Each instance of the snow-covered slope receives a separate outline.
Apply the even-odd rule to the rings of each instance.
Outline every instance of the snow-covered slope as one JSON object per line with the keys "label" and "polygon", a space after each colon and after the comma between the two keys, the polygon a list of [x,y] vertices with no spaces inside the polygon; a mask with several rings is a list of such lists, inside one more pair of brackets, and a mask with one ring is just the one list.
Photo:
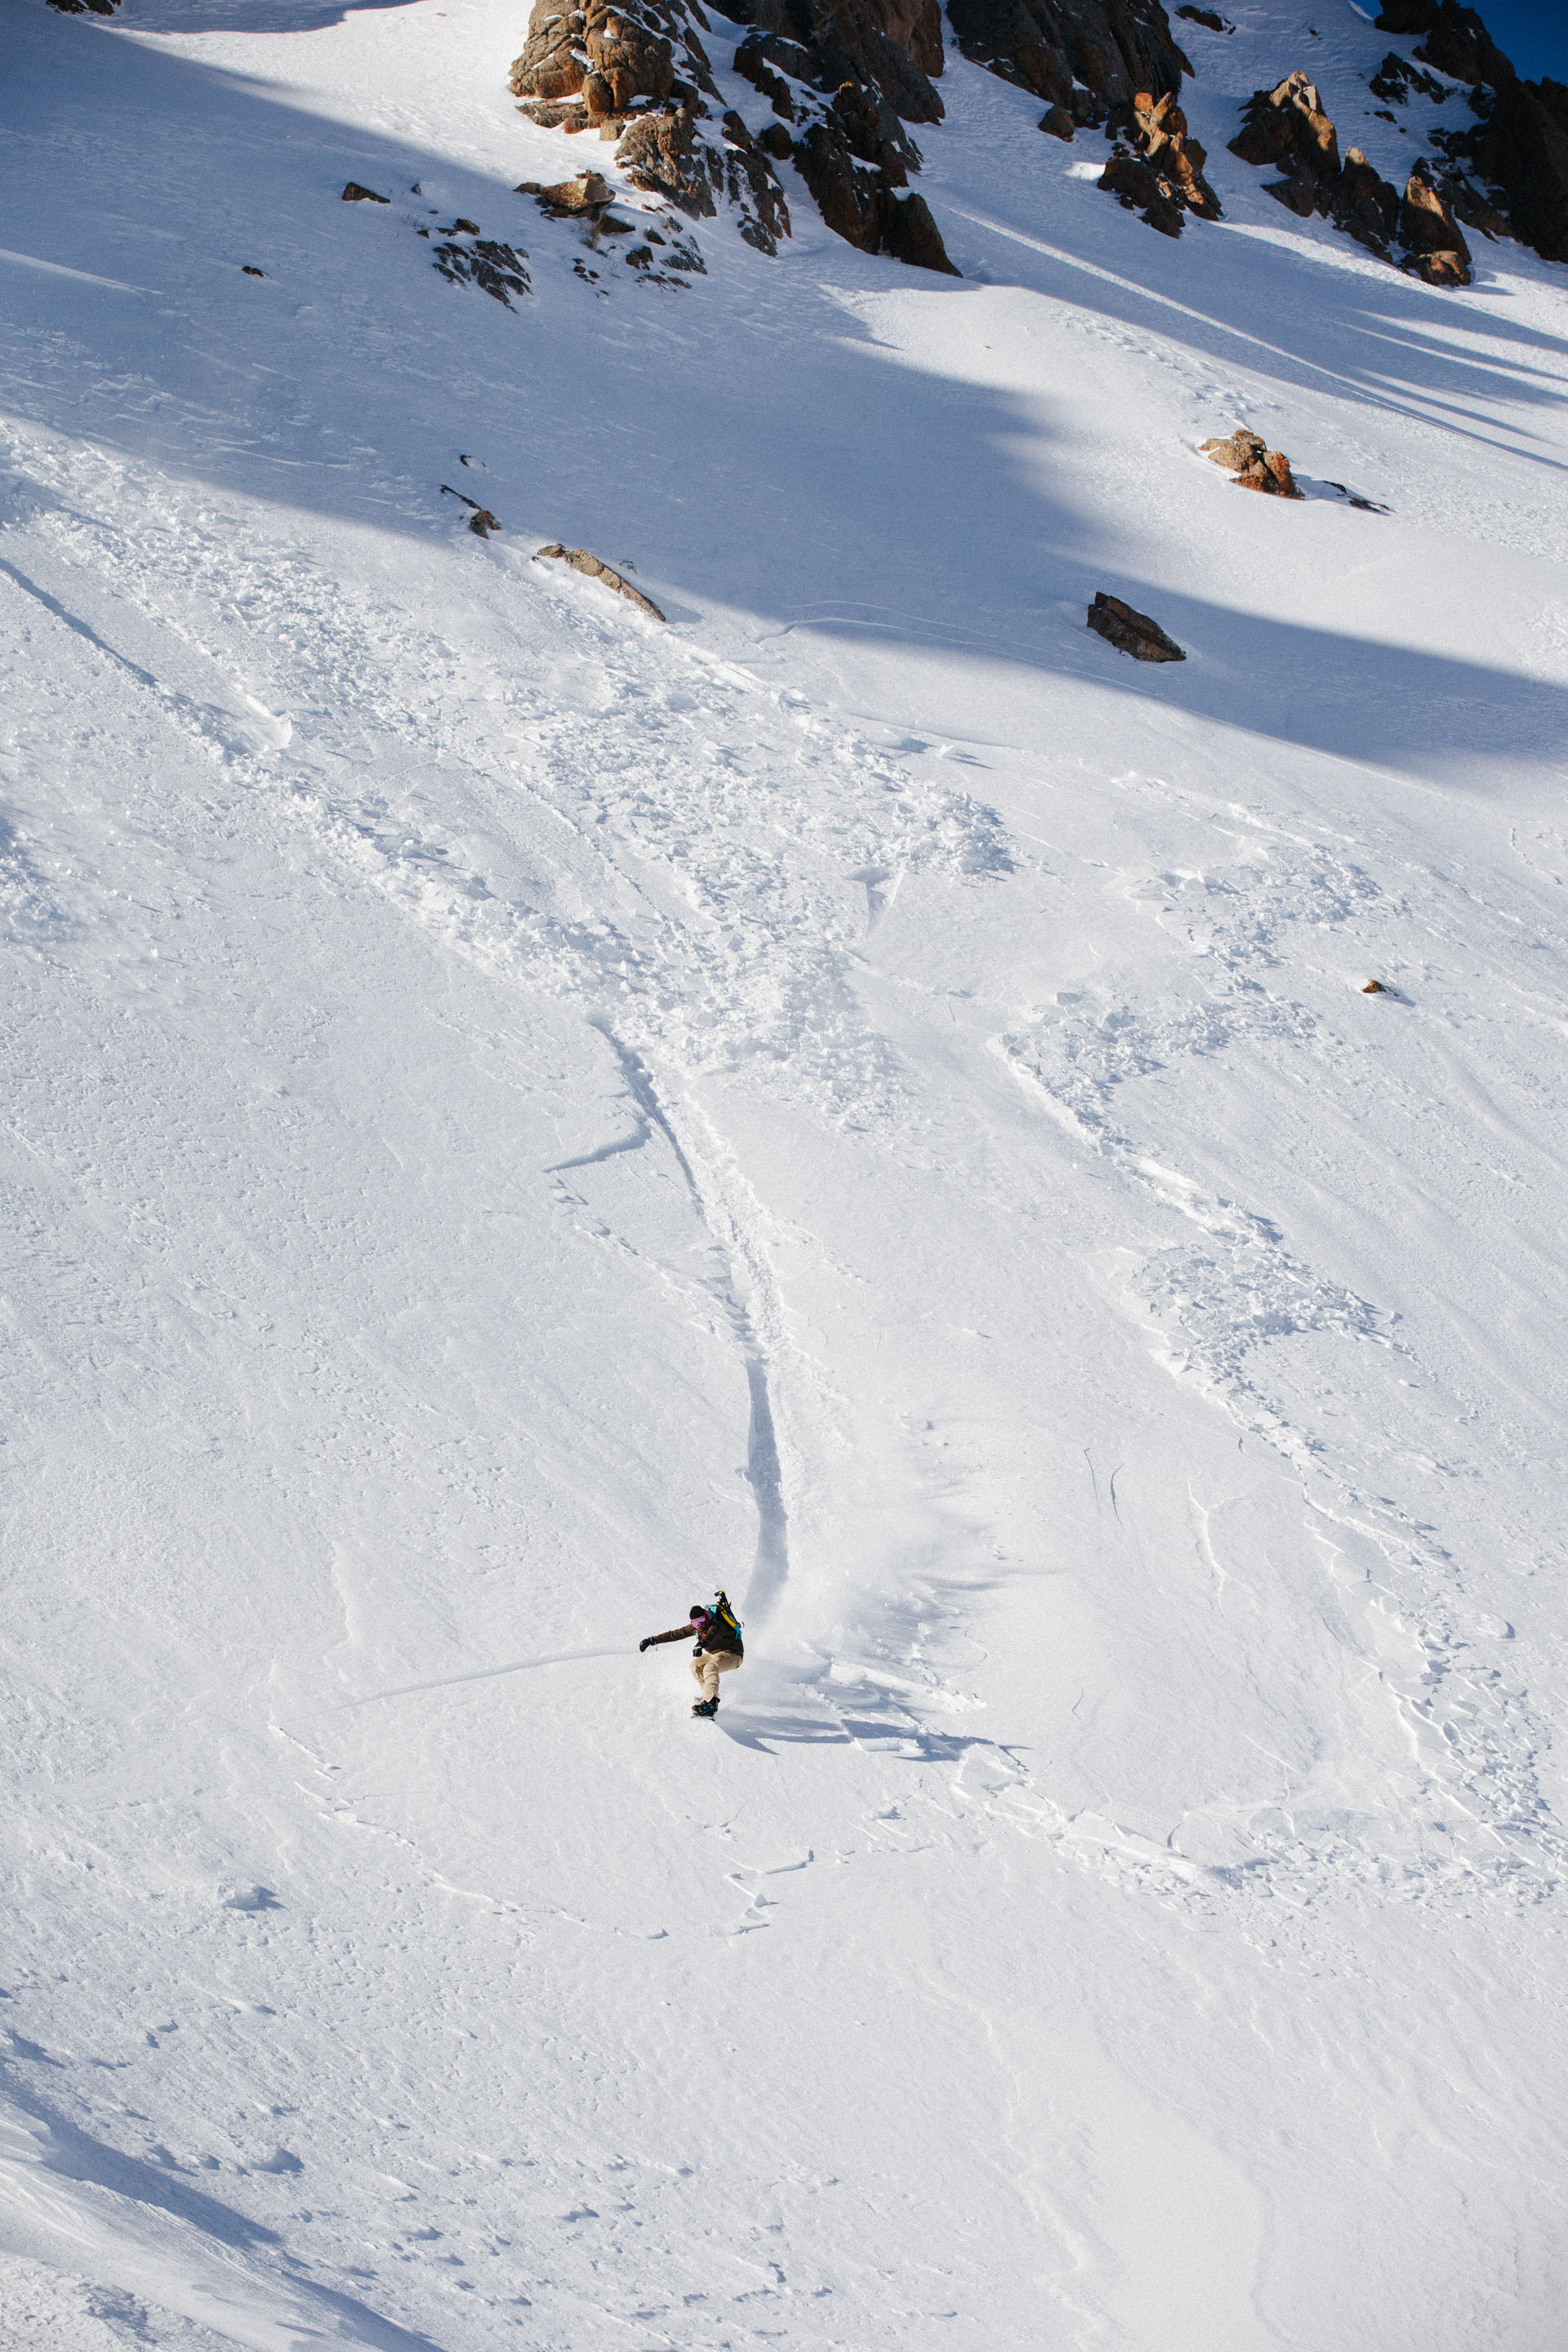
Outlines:
{"label": "snow-covered slope", "polygon": [[[1358,110],[1387,39],[1343,1],[1253,0],[1229,38],[1190,28],[1188,109],[1226,214],[1169,242],[1095,189],[1104,142],[1037,137],[1037,102],[951,55],[921,183],[962,280],[903,270],[832,238],[785,168],[796,234],[775,261],[700,223],[704,277],[655,284],[511,191],[607,155],[521,121],[504,86],[521,16],[495,0],[345,12],[308,0],[132,0],[110,25],[7,0],[0,584],[5,920],[5,2057],[0,2119],[0,2336],[26,2347],[718,2347],[1547,2352],[1565,2299],[1562,1490],[1568,844],[1568,273],[1479,237],[1475,287],[1437,293],[1282,211],[1225,148],[1242,96],[1302,65],[1385,174],[1414,142]],[[691,1723],[682,1650],[636,1651],[724,1582],[748,1625],[717,1724]],[[420,228],[460,215],[527,251],[533,292],[512,311],[437,274]],[[1245,496],[1196,450],[1244,422],[1292,457],[1305,504]],[[1083,627],[1099,589],[1154,613],[1189,659],[1134,666]],[[632,567],[668,628],[531,551],[556,540]],[[445,483],[500,518],[481,541]]]}

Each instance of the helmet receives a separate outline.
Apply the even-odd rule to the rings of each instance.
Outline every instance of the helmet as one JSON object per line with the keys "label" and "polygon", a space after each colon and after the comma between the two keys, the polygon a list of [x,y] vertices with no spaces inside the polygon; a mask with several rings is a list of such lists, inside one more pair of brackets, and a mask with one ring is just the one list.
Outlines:
{"label": "helmet", "polygon": [[701,1620],[705,1622],[710,1618],[712,1612],[706,1605],[700,1603],[693,1604],[689,1612],[689,1618],[693,1621]]}

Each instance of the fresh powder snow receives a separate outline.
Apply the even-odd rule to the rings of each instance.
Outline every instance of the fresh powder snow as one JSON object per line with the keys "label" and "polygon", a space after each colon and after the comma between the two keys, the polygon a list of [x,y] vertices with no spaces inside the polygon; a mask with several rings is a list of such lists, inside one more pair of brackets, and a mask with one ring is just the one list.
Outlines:
{"label": "fresh powder snow", "polygon": [[[1551,2352],[1568,2306],[1563,1556],[1568,1213],[1568,268],[1473,231],[1474,284],[1437,290],[1279,204],[1226,146],[1249,93],[1308,70],[1347,145],[1403,186],[1420,133],[1365,89],[1392,38],[1349,0],[1231,0],[1232,35],[1185,24],[1184,103],[1225,215],[1163,237],[1098,188],[1106,140],[1040,136],[1039,100],[948,48],[919,181],[958,278],[852,249],[782,164],[794,232],[774,258],[629,186],[608,145],[525,120],[506,84],[527,11],[498,1],[131,0],[111,18],[6,0],[0,285],[0,904],[4,918],[5,1945],[0,1972],[0,2343],[31,2351],[733,2352]],[[700,1723],[683,1646],[637,1647],[725,1587],[745,1623],[746,1662]],[[516,191],[602,170],[656,267]],[[1289,457],[1303,500],[1247,496],[1201,449],[1243,425]],[[456,221],[521,258],[510,305],[431,266]],[[1154,616],[1186,660],[1134,663],[1084,625],[1100,592]],[[664,625],[538,548],[587,548],[658,607]],[[728,62],[746,28],[713,16],[706,46],[726,103],[762,119]]]}

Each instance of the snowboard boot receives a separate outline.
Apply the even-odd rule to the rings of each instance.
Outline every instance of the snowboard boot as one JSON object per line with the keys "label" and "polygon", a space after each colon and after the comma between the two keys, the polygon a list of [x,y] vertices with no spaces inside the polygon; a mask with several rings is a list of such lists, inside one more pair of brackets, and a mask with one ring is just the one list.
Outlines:
{"label": "snowboard boot", "polygon": [[715,1699],[695,1703],[691,1711],[694,1717],[710,1717],[716,1714],[719,1701]]}

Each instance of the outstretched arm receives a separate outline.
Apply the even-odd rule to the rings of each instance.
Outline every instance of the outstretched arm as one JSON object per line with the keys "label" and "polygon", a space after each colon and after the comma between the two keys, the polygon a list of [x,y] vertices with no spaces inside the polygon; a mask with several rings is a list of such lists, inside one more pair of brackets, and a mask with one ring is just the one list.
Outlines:
{"label": "outstretched arm", "polygon": [[695,1629],[691,1623],[688,1623],[653,1636],[646,1637],[639,1644],[639,1651],[644,1651],[648,1647],[692,1638]]}

